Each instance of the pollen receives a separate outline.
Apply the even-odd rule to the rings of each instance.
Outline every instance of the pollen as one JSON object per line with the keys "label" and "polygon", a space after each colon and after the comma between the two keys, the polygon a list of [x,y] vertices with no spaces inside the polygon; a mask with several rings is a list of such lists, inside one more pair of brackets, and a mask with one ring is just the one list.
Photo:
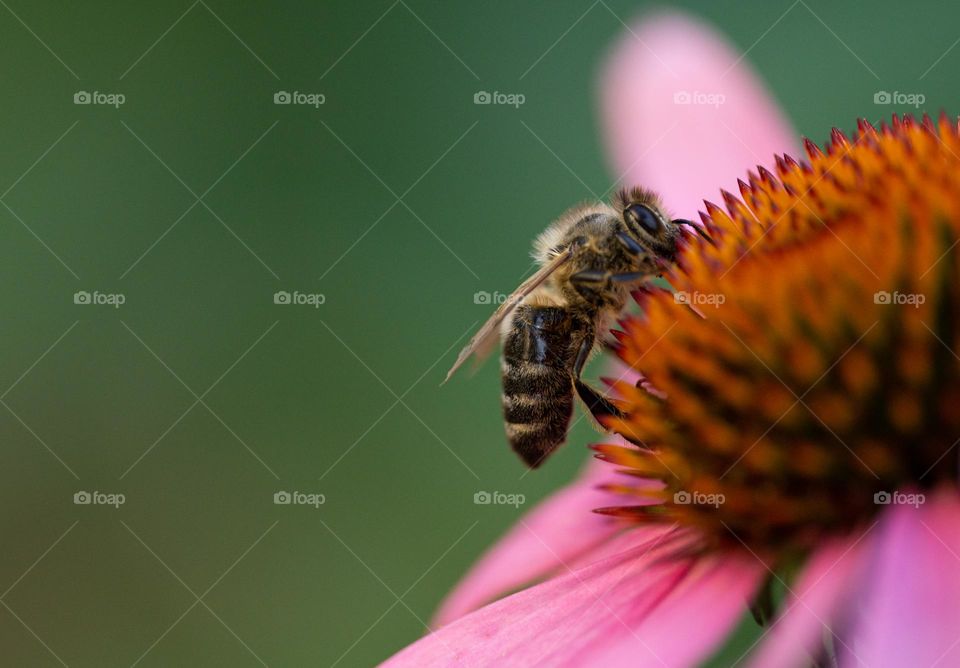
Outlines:
{"label": "pollen", "polygon": [[[707,201],[701,217],[710,241],[691,236],[666,278],[675,291],[649,290],[635,293],[643,314],[624,319],[615,352],[645,380],[641,387],[620,380],[612,386],[625,415],[607,421],[631,446],[596,445],[597,456],[624,472],[623,505],[598,510],[636,522],[674,522],[699,527],[709,545],[734,545],[769,554],[808,550],[827,535],[868,522],[880,509],[877,493],[956,486],[960,457],[960,353],[960,128],[956,119],[896,117],[877,128],[862,120],[851,138],[836,129],[823,149],[806,140],[806,160],[777,156],[773,170],[760,167],[740,182],[740,197],[721,191],[722,206]],[[661,480],[662,490],[631,484],[641,477]]]}

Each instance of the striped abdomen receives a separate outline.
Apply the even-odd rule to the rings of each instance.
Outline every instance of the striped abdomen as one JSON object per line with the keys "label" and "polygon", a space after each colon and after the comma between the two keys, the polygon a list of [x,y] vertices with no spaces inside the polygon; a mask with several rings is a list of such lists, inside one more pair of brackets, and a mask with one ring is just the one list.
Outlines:
{"label": "striped abdomen", "polygon": [[572,370],[576,354],[586,333],[585,324],[564,308],[521,305],[514,312],[510,328],[503,340],[502,366],[503,406],[507,437],[514,451],[531,467],[536,467],[555,449],[564,442],[573,410],[573,387]]}

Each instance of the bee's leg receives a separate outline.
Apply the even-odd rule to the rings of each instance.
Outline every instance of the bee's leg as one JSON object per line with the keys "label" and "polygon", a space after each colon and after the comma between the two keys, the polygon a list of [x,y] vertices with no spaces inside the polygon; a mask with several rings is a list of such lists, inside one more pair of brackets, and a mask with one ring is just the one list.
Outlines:
{"label": "bee's leg", "polygon": [[622,418],[626,415],[611,402],[598,392],[578,378],[575,378],[574,384],[578,394],[596,421],[603,426],[601,418],[608,416]]}
{"label": "bee's leg", "polygon": [[632,272],[616,273],[604,271],[584,270],[571,275],[569,279],[574,288],[583,294],[595,292],[606,288],[615,283],[634,282],[649,276],[649,272]]}
{"label": "bee's leg", "polygon": [[646,249],[638,242],[626,233],[621,231],[616,234],[618,241],[630,252],[634,255],[638,256],[646,252]]}
{"label": "bee's leg", "polygon": [[716,247],[716,242],[712,239],[702,226],[697,225],[690,220],[682,219],[676,219],[671,222],[677,225],[690,227],[701,237]]}
{"label": "bee's leg", "polygon": [[578,394],[594,418],[602,425],[601,418],[607,416],[624,417],[624,413],[601,394],[582,381],[580,377],[584,366],[594,343],[592,336],[587,336],[581,344],[574,365],[574,384]]}

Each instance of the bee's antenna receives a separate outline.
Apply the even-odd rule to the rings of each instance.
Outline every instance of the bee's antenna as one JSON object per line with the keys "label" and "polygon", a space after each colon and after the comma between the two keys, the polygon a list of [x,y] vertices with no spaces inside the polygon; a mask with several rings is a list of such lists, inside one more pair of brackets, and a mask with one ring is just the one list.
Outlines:
{"label": "bee's antenna", "polygon": [[712,238],[705,231],[702,226],[698,225],[687,219],[674,219],[672,222],[677,225],[688,226],[694,229],[697,234],[713,245],[716,245]]}

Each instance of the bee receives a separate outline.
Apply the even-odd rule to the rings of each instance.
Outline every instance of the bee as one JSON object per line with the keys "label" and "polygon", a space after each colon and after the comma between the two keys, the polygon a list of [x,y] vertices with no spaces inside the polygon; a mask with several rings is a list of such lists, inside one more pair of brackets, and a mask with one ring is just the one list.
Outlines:
{"label": "bee", "polygon": [[614,403],[580,379],[583,368],[604,335],[624,309],[631,290],[658,274],[675,262],[683,235],[680,228],[688,226],[709,240],[701,228],[689,221],[667,217],[657,194],[639,187],[620,191],[610,203],[581,204],[565,212],[535,239],[533,257],[541,267],[509,296],[460,353],[444,382],[473,354],[482,360],[501,340],[502,403],[506,434],[512,448],[529,468],[536,468],[565,441],[572,415],[575,391],[598,423],[605,416],[622,414]]}

